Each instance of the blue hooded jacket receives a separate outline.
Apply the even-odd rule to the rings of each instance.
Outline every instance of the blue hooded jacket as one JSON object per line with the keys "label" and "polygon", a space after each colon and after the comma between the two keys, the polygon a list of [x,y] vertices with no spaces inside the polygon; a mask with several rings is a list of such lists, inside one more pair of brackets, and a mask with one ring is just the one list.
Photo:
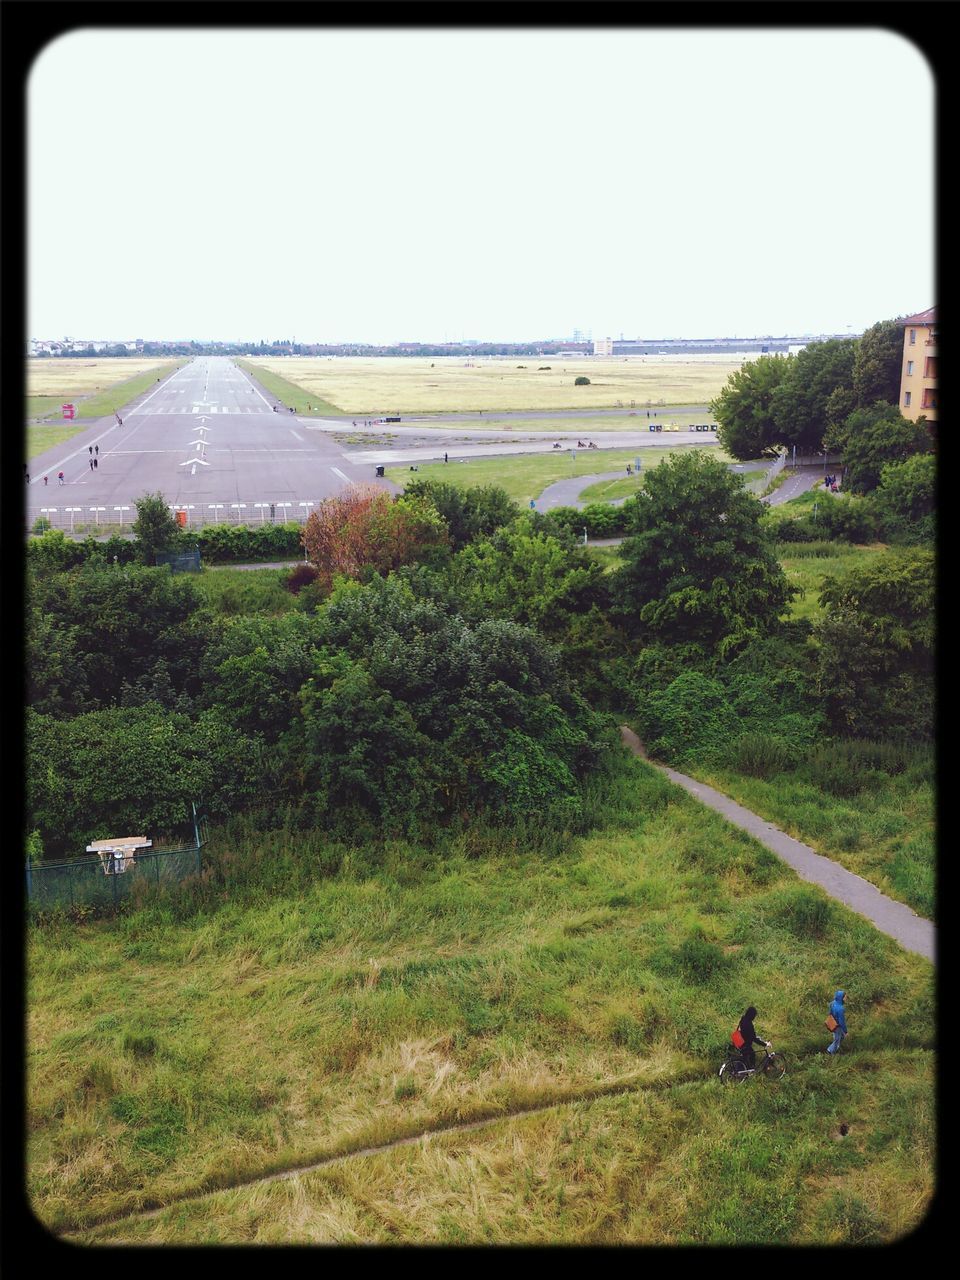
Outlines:
{"label": "blue hooded jacket", "polygon": [[837,990],[833,1001],[830,1006],[830,1013],[834,1017],[843,1033],[846,1034],[847,1030],[843,1000],[845,993],[843,990]]}

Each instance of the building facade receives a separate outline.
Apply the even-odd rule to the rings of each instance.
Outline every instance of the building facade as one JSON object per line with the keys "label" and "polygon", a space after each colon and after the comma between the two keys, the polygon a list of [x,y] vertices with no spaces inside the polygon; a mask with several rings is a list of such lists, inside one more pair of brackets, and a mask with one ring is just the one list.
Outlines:
{"label": "building facade", "polygon": [[904,329],[904,339],[900,389],[900,410],[905,418],[915,422],[921,415],[930,423],[937,422],[938,374],[936,306],[899,321]]}

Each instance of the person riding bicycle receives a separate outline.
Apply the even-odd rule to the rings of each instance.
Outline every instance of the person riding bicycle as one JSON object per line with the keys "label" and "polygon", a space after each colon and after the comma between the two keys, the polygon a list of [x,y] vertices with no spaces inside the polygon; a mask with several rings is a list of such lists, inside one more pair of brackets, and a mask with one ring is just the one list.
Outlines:
{"label": "person riding bicycle", "polygon": [[756,1007],[750,1006],[739,1021],[737,1028],[743,1040],[743,1044],[739,1047],[739,1052],[746,1066],[751,1069],[755,1069],[756,1061],[753,1045],[769,1048],[769,1043],[757,1037],[753,1023],[757,1013]]}

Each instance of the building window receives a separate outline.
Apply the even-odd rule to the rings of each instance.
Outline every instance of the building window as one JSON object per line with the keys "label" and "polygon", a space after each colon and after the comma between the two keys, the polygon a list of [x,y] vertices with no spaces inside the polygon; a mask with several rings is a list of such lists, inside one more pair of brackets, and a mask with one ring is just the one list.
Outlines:
{"label": "building window", "polygon": [[909,332],[909,345],[915,345],[916,339],[916,330],[912,328]]}
{"label": "building window", "polygon": [[911,403],[911,392],[907,390],[904,394],[904,407],[910,407]]}
{"label": "building window", "polygon": [[937,394],[936,389],[929,388],[924,390],[922,400],[921,407],[925,409],[937,409]]}
{"label": "building window", "polygon": [[924,377],[932,380],[936,380],[938,375],[938,358],[935,356],[927,357],[925,364]]}
{"label": "building window", "polygon": [[914,371],[914,363],[912,360],[907,362],[907,368],[906,372],[908,376],[912,376]]}

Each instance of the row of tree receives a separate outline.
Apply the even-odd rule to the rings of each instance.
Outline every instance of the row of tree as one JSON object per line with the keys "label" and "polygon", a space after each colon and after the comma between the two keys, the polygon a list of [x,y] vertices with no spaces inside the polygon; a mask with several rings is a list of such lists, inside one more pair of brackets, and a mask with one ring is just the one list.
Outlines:
{"label": "row of tree", "polygon": [[[472,815],[576,823],[582,786],[608,740],[604,712],[631,715],[665,759],[730,751],[746,734],[771,733],[787,753],[801,751],[825,732],[923,737],[932,730],[932,553],[922,548],[878,558],[869,571],[827,586],[828,617],[815,628],[784,620],[792,592],[778,560],[767,514],[729,469],[703,452],[675,455],[646,475],[643,490],[629,502],[632,536],[622,545],[622,568],[609,573],[551,516],[520,510],[497,488],[467,490],[417,479],[397,501],[380,490],[358,489],[319,505],[303,532],[311,566],[290,573],[297,607],[282,615],[225,617],[210,610],[193,579],[145,563],[115,564],[96,559],[65,569],[52,557],[30,557],[27,596],[28,774],[31,821],[48,853],[75,852],[97,836],[146,824],[161,830],[201,794],[214,815],[292,805],[308,822],[355,835],[424,829]],[[143,561],[154,559],[169,514],[160,496],[145,510],[138,550]]]}
{"label": "row of tree", "polygon": [[888,320],[872,325],[860,338],[838,339],[810,344],[795,355],[767,355],[751,361],[733,374],[711,406],[718,423],[718,439],[733,456],[744,460],[772,453],[779,446],[810,452],[826,449],[848,453],[852,441],[869,432],[873,437],[868,463],[857,477],[857,483],[876,482],[879,463],[901,461],[932,446],[923,419],[909,424],[898,412],[904,331],[898,320]]}

